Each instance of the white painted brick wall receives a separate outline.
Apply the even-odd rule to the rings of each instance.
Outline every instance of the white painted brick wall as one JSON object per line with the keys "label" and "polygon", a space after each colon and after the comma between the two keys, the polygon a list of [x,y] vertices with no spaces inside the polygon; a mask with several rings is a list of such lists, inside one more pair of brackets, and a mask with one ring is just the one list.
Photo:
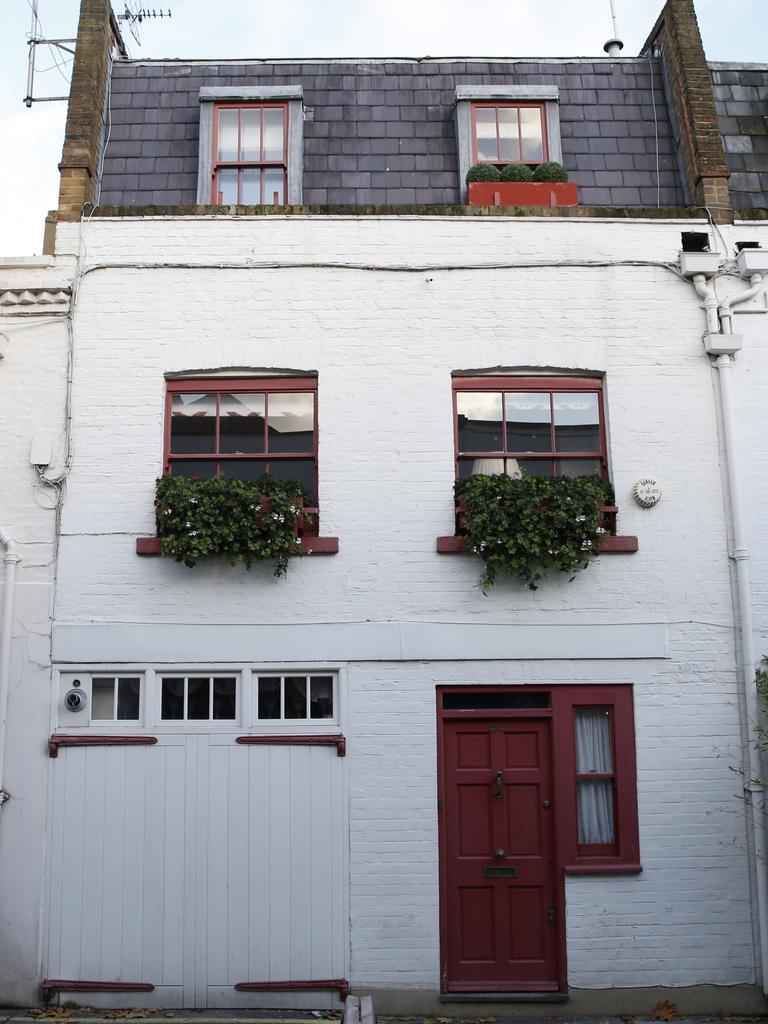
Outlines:
{"label": "white painted brick wall", "polygon": [[[446,682],[632,682],[635,686],[643,875],[568,880],[569,979],[573,987],[733,984],[755,980],[745,830],[736,774],[739,734],[730,578],[716,424],[715,380],[701,345],[703,314],[692,288],[661,267],[389,271],[326,269],[151,269],[135,263],[267,260],[411,264],[587,260],[675,261],[684,222],[588,223],[576,220],[281,218],[98,221],[86,225],[87,264],[128,263],[132,266],[87,272],[80,289],[74,394],[76,457],[63,524],[57,622],[270,623],[404,620],[483,623],[660,622],[669,624],[670,656],[666,661],[484,662],[482,650],[469,650],[462,664],[354,665],[349,674],[351,842],[352,980],[357,984],[436,987],[438,981],[434,686]],[[453,447],[450,394],[451,370],[497,366],[605,370],[612,467],[622,532],[639,535],[639,554],[603,558],[571,584],[552,580],[534,594],[504,581],[483,597],[472,559],[436,555],[435,536],[452,532]],[[340,555],[292,564],[287,580],[219,565],[187,569],[164,560],[135,557],[135,537],[153,533],[153,480],[161,472],[164,373],[223,366],[286,367],[319,371],[321,532],[341,537]],[[751,390],[754,376],[767,388],[760,346],[766,339],[766,317],[753,317],[754,348],[738,365],[745,433],[751,436],[750,483],[765,494],[766,432],[755,427],[765,402]],[[762,548],[754,564],[765,637],[768,578],[760,503],[750,520]],[[665,495],[655,510],[641,511],[629,498],[633,482],[647,475],[659,480]],[[78,226],[61,226],[57,243],[62,254],[78,251]],[[221,658],[226,661],[227,631],[221,628]]]}
{"label": "white painted brick wall", "polygon": [[[33,434],[48,430],[54,443],[56,465],[60,466],[65,394],[67,337],[64,323],[40,307],[25,306],[23,315],[0,314],[0,333],[9,339],[5,357],[0,363],[0,524],[14,539],[22,556],[16,578],[4,785],[11,796],[0,811],[0,950],[0,997],[5,1005],[23,1005],[39,998],[40,896],[43,866],[48,761],[45,742],[50,718],[50,621],[52,596],[54,523],[49,494],[34,491],[34,475],[29,460]],[[55,288],[66,280],[67,268],[30,266],[17,260],[0,260],[0,289]],[[4,549],[0,548],[0,596],[4,589]]]}

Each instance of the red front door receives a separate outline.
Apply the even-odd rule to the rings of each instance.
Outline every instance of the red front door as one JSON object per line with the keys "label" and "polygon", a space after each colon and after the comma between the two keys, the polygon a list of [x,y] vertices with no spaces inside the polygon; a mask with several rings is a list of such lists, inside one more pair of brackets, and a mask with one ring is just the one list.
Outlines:
{"label": "red front door", "polygon": [[444,970],[443,987],[445,991],[556,991],[558,987],[558,899],[555,866],[550,728],[549,720],[502,718],[443,721],[443,857]]}

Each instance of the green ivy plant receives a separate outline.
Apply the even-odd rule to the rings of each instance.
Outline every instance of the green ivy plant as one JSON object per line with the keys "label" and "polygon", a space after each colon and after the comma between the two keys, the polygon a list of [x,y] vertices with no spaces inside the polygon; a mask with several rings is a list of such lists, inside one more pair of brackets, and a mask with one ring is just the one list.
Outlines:
{"label": "green ivy plant", "polygon": [[614,503],[611,485],[596,476],[562,477],[476,475],[455,483],[455,495],[463,514],[467,550],[481,558],[483,565],[481,584],[483,590],[493,585],[500,572],[522,579],[533,591],[549,569],[567,573],[572,581],[577,572],[589,565],[606,530],[602,522],[601,507]]}
{"label": "green ivy plant", "polygon": [[[190,567],[195,566],[201,557],[220,556],[233,564],[242,561],[248,569],[254,561],[271,560],[276,577],[285,576],[289,558],[301,553],[297,530],[302,511],[303,489],[297,481],[279,479],[266,474],[253,483],[219,476],[207,479],[191,479],[179,476],[166,476],[156,480],[156,506],[157,532],[162,542],[163,553]],[[263,499],[269,499],[265,507]]]}

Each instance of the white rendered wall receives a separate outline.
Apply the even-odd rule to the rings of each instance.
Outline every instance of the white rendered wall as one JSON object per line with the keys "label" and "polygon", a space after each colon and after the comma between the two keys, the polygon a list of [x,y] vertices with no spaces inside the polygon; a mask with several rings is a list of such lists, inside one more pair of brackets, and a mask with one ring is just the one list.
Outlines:
{"label": "white rendered wall", "polygon": [[[560,261],[675,261],[682,231],[696,223],[410,218],[98,220],[86,224],[87,260],[79,296],[74,393],[76,458],[64,515],[56,625],[58,657],[104,661],[105,644],[126,644],[144,661],[159,625],[169,640],[198,632],[209,661],[227,661],[229,625],[280,626],[295,661],[306,660],[306,624],[418,627],[438,623],[445,637],[468,628],[465,661],[355,664],[349,671],[352,970],[353,984],[436,988],[438,984],[434,685],[525,681],[635,684],[642,876],[568,880],[569,982],[577,988],[746,983],[755,981],[744,817],[735,774],[740,734],[729,565],[717,436],[714,373],[702,349],[703,315],[693,289],[661,266],[554,267]],[[450,371],[491,367],[576,369],[605,372],[609,444],[621,533],[639,536],[638,554],[603,557],[573,583],[551,580],[534,593],[500,581],[486,597],[477,589],[478,567],[471,558],[436,555],[435,537],[453,532]],[[153,534],[153,484],[162,467],[164,373],[222,367],[288,367],[319,372],[321,533],[340,537],[340,554],[292,563],[286,580],[220,565],[189,568],[135,555],[135,537]],[[476,625],[526,625],[549,627],[564,647],[557,662],[511,652],[507,661],[490,660]],[[584,624],[617,630],[641,623],[659,627],[668,639],[629,661],[598,643],[569,661],[568,640]],[[184,264],[265,262],[362,263],[366,268],[186,268]],[[655,509],[643,512],[630,499],[634,482],[647,475],[660,481],[665,496]],[[549,266],[512,269],[435,269],[432,265],[543,262]],[[77,251],[79,226],[59,227],[60,252]],[[376,266],[430,265],[416,273],[369,268]]]}
{"label": "white rendered wall", "polygon": [[[66,373],[67,334],[60,303],[51,302],[49,297],[65,283],[66,273],[51,260],[0,260],[0,290],[8,300],[0,313],[0,334],[9,339],[0,367],[0,525],[14,540],[22,557],[16,576],[4,786],[11,796],[0,811],[0,997],[5,1005],[28,1004],[39,997],[41,901],[48,762],[46,746],[50,714],[50,629],[52,600],[54,515],[42,505],[51,503],[50,492],[34,494],[34,473],[28,459],[34,433],[49,432],[54,444],[54,467],[60,468]],[[16,303],[22,291],[50,290],[43,300]],[[0,547],[0,596],[4,587],[3,551]]]}

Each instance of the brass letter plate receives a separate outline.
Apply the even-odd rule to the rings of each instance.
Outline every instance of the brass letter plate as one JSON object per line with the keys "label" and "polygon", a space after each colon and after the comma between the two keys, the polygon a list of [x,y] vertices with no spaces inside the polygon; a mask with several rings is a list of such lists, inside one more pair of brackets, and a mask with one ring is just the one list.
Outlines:
{"label": "brass letter plate", "polygon": [[517,877],[517,867],[484,867],[482,873],[484,878],[513,877],[511,878]]}

